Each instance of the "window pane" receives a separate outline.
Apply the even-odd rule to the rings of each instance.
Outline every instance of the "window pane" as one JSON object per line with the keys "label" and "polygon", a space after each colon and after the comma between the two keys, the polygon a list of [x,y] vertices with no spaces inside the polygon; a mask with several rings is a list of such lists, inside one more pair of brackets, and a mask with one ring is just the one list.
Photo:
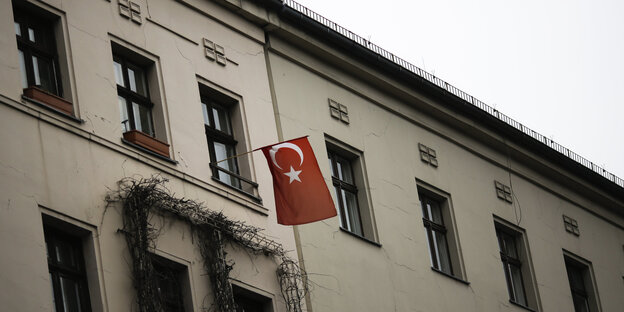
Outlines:
{"label": "window pane", "polygon": [[347,227],[343,224],[342,223],[342,218],[341,216],[343,212],[342,211],[342,207],[339,205],[338,200],[340,192],[340,191],[339,187],[335,186],[334,187],[335,193],[333,198],[335,206],[337,209],[337,215],[340,221],[342,227]]}
{"label": "window pane", "polygon": [[41,84],[40,80],[39,71],[38,58],[34,56],[32,56],[33,67],[34,73],[35,85],[39,86]]}
{"label": "window pane", "polygon": [[50,284],[52,291],[52,300],[54,311],[56,311],[56,306],[55,301],[56,303],[54,289],[54,283],[53,276],[50,272],[49,276],[50,278]]}
{"label": "window pane", "polygon": [[355,194],[344,190],[342,190],[343,199],[343,203],[347,212],[347,221],[350,226],[350,231],[354,233],[359,235],[363,235],[362,231],[362,227],[360,221],[360,217],[359,210],[357,204],[357,200]]}
{"label": "window pane", "polygon": [[503,234],[503,242],[505,246],[505,251],[506,255],[515,259],[518,259],[518,256],[516,246],[516,241],[515,243],[516,238],[513,236],[505,234]]}
{"label": "window pane", "polygon": [[65,242],[61,241],[56,241],[54,245],[55,246],[54,250],[56,262],[61,265],[74,268],[76,267],[75,256],[73,247],[69,244]]}
{"label": "window pane", "polygon": [[132,104],[133,108],[134,119],[136,131],[137,130],[141,131],[151,136],[154,136],[152,125],[151,116],[151,110],[146,107],[133,102]]}
{"label": "window pane", "polygon": [[[216,162],[227,158],[233,156],[235,152],[233,146],[232,146],[217,142],[215,142],[214,145],[215,156]],[[222,171],[218,171],[219,180],[223,182],[236,187],[240,187],[240,181],[236,178]],[[230,159],[230,160],[219,163],[218,166],[225,169],[233,172],[238,173],[238,170],[235,159]]]}
{"label": "window pane", "polygon": [[214,128],[218,130],[226,133],[232,135],[231,130],[229,122],[229,117],[226,111],[220,108],[218,108],[212,107],[213,118],[215,123]]}
{"label": "window pane", "polygon": [[210,120],[209,120],[207,104],[203,103],[201,103],[203,117],[205,125],[211,126],[210,125]]}
{"label": "window pane", "polygon": [[129,86],[130,90],[139,94],[147,97],[147,90],[145,76],[143,70],[139,68],[134,66],[128,65],[128,72]]}
{"label": "window pane", "polygon": [[126,132],[130,130],[131,130],[128,118],[128,111],[126,99],[120,96],[118,96],[119,107],[120,113],[120,117],[122,128],[122,132]]}
{"label": "window pane", "polygon": [[125,83],[124,82],[122,68],[121,64],[116,61],[114,61],[114,68],[115,78],[117,85],[119,85],[123,87],[125,87]]}
{"label": "window pane", "polygon": [[570,285],[572,289],[585,291],[585,288],[583,274],[582,270],[572,265],[568,264],[566,266]]}
{"label": "window pane", "polygon": [[29,27],[28,30],[28,36],[30,41],[34,42],[36,41],[35,37],[35,33],[33,29]]}
{"label": "window pane", "polygon": [[16,35],[21,36],[21,28],[19,23],[15,22],[14,23],[15,31]]}
{"label": "window pane", "polygon": [[26,69],[24,55],[23,51],[19,50],[19,62],[21,78],[22,82],[22,86],[23,88],[27,88],[28,87],[28,83]]}
{"label": "window pane", "polygon": [[590,312],[589,305],[587,298],[581,295],[577,294],[573,294],[573,300],[575,312]]}
{"label": "window pane", "polygon": [[526,306],[527,304],[523,286],[522,275],[520,268],[514,265],[509,265],[509,268],[511,276],[515,302]]}
{"label": "window pane", "polygon": [[437,260],[436,260],[435,264],[434,261],[432,250],[436,250],[435,249],[435,247],[430,244],[430,236],[428,228],[425,227],[424,230],[426,235],[427,243],[429,247],[429,252],[431,265],[432,267],[436,267],[438,265]]}
{"label": "window pane", "polygon": [[61,292],[64,310],[66,312],[72,312],[76,311],[77,312],[81,311],[80,302],[79,286],[76,282],[68,278],[61,276],[60,278],[61,288]]}
{"label": "window pane", "polygon": [[339,175],[341,180],[350,184],[354,184],[353,179],[353,175],[350,162],[346,160],[342,159],[340,159],[337,161],[339,165],[340,171]]}
{"label": "window pane", "polygon": [[452,273],[449,254],[448,253],[448,249],[446,237],[444,233],[433,231],[434,236],[435,240],[434,242],[436,245],[437,254],[439,261],[439,270],[444,272],[450,274]]}
{"label": "window pane", "polygon": [[39,57],[33,56],[33,64],[35,79],[35,84],[45,90],[54,94],[57,94],[56,85],[56,81],[54,71],[54,67],[53,63],[50,59]]}

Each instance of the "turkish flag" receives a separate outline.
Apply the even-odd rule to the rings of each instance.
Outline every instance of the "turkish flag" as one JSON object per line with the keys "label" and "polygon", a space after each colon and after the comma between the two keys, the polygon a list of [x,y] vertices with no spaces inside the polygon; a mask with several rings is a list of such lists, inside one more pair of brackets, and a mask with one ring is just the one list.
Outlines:
{"label": "turkish flag", "polygon": [[285,225],[295,225],[313,222],[336,216],[337,214],[335,206],[323,177],[312,149],[306,137],[302,137],[261,148],[267,160],[273,178],[276,209],[278,223]]}

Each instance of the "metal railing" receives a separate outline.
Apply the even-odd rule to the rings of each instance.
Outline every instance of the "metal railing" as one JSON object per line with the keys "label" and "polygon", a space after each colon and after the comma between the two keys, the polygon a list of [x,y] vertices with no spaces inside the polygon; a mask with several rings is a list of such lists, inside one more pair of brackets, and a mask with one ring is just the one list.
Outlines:
{"label": "metal railing", "polygon": [[282,0],[285,5],[299,12],[338,33],[362,46],[388,60],[417,75],[473,105],[529,136],[539,141],[554,150],[584,166],[612,182],[624,188],[624,180],[556,142],[529,128],[511,118],[452,85],[399,57],[372,43],[368,40],[358,35],[296,2],[292,0]]}

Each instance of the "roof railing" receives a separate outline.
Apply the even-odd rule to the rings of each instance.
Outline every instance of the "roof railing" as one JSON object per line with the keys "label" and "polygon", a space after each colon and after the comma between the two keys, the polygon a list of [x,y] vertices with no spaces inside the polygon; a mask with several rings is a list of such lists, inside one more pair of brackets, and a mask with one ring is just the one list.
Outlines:
{"label": "roof railing", "polygon": [[285,5],[297,11],[314,20],[388,60],[417,75],[473,105],[529,136],[539,141],[554,150],[584,166],[612,182],[624,188],[624,179],[616,176],[605,169],[597,165],[547,137],[532,130],[511,118],[454,86],[380,47],[372,43],[368,40],[358,35],[296,2],[292,0],[282,0]]}

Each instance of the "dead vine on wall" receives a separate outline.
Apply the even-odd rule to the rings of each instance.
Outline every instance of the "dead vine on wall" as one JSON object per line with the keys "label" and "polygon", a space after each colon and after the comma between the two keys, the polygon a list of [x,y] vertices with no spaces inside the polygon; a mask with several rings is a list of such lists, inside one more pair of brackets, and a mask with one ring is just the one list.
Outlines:
{"label": "dead vine on wall", "polygon": [[288,257],[282,245],[262,235],[260,228],[229,219],[222,213],[209,210],[203,204],[193,200],[175,197],[165,186],[167,179],[159,176],[148,178],[125,178],[118,182],[119,190],[112,195],[123,202],[123,229],[132,259],[132,268],[135,288],[137,292],[139,312],[160,312],[164,310],[154,282],[155,276],[151,255],[155,249],[155,245],[159,230],[149,219],[156,213],[169,213],[189,223],[197,239],[206,270],[209,274],[213,289],[214,299],[211,310],[218,312],[232,312],[237,311],[229,275],[234,263],[226,258],[225,245],[229,243],[237,244],[257,255],[263,254],[274,257],[278,263],[277,275],[283,297],[290,312],[302,312],[301,306],[308,288],[303,270],[293,260]]}

